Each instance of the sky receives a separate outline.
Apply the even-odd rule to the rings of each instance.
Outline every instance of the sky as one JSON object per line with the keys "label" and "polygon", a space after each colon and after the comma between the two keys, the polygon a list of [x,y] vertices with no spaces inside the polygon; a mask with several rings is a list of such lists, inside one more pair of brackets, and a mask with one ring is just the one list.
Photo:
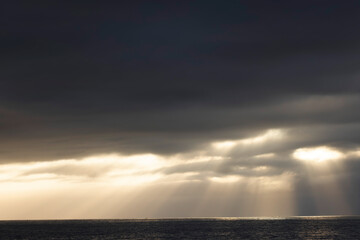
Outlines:
{"label": "sky", "polygon": [[360,1],[342,1],[324,0],[284,1],[246,0],[234,1],[90,1],[2,1],[0,7],[0,219],[137,218],[206,217],[243,217],[313,215],[360,215],[360,32]]}

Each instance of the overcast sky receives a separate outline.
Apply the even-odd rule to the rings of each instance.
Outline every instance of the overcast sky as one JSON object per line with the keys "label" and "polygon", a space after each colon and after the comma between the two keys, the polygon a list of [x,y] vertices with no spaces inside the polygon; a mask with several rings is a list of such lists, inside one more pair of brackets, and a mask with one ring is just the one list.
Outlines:
{"label": "overcast sky", "polygon": [[0,6],[0,196],[0,219],[61,218],[75,218],[269,216],[349,214],[360,214],[360,30],[360,2],[354,0],[270,1],[239,1],[3,1]]}

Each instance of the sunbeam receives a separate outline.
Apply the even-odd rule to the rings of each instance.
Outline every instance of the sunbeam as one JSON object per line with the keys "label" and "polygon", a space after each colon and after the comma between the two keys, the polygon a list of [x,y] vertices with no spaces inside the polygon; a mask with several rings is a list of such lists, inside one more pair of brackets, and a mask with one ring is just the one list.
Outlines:
{"label": "sunbeam", "polygon": [[323,214],[327,213],[334,214],[350,214],[351,210],[349,207],[349,203],[341,186],[340,179],[342,172],[344,172],[343,161],[346,161],[346,157],[348,154],[327,146],[319,146],[321,147],[304,148],[296,149],[291,156],[303,164],[305,172],[303,176],[309,183],[310,190],[315,202],[317,214]]}

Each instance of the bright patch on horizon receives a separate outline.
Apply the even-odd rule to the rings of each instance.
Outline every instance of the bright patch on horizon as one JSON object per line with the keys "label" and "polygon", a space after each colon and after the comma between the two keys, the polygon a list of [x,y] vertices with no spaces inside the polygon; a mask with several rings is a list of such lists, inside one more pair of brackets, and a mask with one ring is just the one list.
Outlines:
{"label": "bright patch on horizon", "polygon": [[302,161],[315,162],[322,162],[332,160],[338,160],[344,158],[344,154],[343,153],[339,151],[326,146],[320,146],[322,147],[304,148],[300,148],[295,150],[293,154],[294,158]]}

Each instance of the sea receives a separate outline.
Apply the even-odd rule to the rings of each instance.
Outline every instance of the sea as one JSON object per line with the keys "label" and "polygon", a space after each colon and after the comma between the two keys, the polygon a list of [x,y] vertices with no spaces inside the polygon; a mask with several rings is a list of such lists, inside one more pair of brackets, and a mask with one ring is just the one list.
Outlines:
{"label": "sea", "polygon": [[80,239],[106,240],[113,239],[288,239],[351,239],[353,240],[360,239],[360,216],[322,216],[320,217],[302,217],[280,218],[196,218],[174,219],[149,219],[93,220],[42,220],[0,221],[0,240],[15,239],[59,240]]}

